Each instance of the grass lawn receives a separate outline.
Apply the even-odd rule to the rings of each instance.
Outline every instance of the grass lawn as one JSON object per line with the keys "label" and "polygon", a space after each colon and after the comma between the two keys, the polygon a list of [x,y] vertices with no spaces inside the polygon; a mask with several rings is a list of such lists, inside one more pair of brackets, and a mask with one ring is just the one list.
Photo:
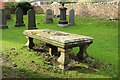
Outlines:
{"label": "grass lawn", "polygon": [[[27,16],[24,16],[24,21],[26,26],[20,27],[14,27],[15,21],[15,15],[12,15],[13,20],[8,21],[8,24],[9,28],[7,29],[3,29],[2,32],[2,39],[0,39],[0,42],[2,42],[2,53],[3,63],[2,67],[3,71],[3,78],[13,78],[13,77],[17,78],[21,77],[26,78],[107,78],[111,77],[114,78],[118,76],[118,22],[109,21],[109,20],[100,19],[96,18],[76,17],[75,20],[76,25],[64,28],[59,28],[57,25],[59,18],[54,18],[54,23],[50,24],[45,24],[44,21],[45,16],[42,14],[37,14],[36,17],[37,28],[42,29],[49,29],[62,31],[72,33],[89,36],[93,38],[94,40],[93,44],[87,49],[88,53],[92,60],[91,61],[93,62],[87,63],[82,63],[82,66],[78,68],[76,68],[72,70],[62,70],[54,66],[47,64],[42,56],[42,54],[45,52],[37,52],[32,50],[28,50],[28,49],[23,47],[25,44],[27,40],[25,36],[23,35],[23,31],[27,29]],[[88,66],[89,67],[93,65],[96,66],[93,68],[97,69],[95,71],[84,66]],[[74,48],[72,52],[77,53],[78,49],[79,48]],[[39,41],[36,41],[36,43],[39,43]]]}

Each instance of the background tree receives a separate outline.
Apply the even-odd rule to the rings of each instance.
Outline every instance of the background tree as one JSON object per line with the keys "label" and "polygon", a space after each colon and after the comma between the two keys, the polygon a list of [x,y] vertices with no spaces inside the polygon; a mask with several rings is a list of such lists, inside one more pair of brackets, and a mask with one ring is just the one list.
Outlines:
{"label": "background tree", "polygon": [[33,9],[32,5],[28,2],[21,2],[19,3],[18,3],[16,7],[18,8],[19,6],[23,11],[24,15],[26,15],[28,10],[31,9]]}

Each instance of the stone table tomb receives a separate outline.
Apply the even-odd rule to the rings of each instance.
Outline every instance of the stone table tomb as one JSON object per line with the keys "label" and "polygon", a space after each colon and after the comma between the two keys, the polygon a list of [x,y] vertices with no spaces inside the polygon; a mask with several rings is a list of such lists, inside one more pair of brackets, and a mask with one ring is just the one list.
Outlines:
{"label": "stone table tomb", "polygon": [[87,58],[88,54],[87,56],[87,51],[86,51],[88,46],[93,42],[93,38],[86,36],[75,34],[68,33],[59,31],[52,30],[46,29],[43,29],[39,30],[26,30],[23,32],[25,36],[26,35],[28,38],[29,36],[29,47],[31,50],[34,46],[33,39],[37,39],[38,40],[43,41],[49,45],[50,45],[49,48],[49,53],[51,56],[56,55],[57,55],[58,51],[60,54],[57,59],[58,63],[59,63],[58,67],[60,67],[62,69],[67,69],[70,59],[69,58],[69,53],[70,49],[74,48],[72,47],[77,47],[81,48],[78,50],[80,50],[77,55],[78,58],[82,60],[86,58]]}

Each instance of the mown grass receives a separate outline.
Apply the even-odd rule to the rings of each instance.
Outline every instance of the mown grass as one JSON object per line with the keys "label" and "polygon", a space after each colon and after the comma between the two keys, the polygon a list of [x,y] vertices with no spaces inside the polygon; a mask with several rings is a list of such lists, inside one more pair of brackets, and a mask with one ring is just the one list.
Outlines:
{"label": "mown grass", "polygon": [[[24,16],[24,21],[26,26],[16,27],[14,27],[15,21],[15,15],[12,15],[12,20],[8,21],[8,24],[9,28],[7,29],[3,29],[2,32],[2,38],[0,41],[0,42],[2,42],[3,65],[3,77],[17,77],[40,78],[86,78],[100,78],[117,77],[118,75],[118,23],[113,21],[106,20],[97,18],[76,17],[75,20],[76,25],[64,28],[59,28],[57,25],[59,18],[54,18],[54,23],[50,24],[45,24],[44,21],[45,16],[42,14],[37,14],[36,17],[37,28],[42,29],[49,29],[62,31],[72,33],[89,36],[93,38],[94,40],[93,44],[87,49],[89,56],[100,62],[100,64],[96,71],[94,71],[84,67],[77,68],[73,70],[67,70],[63,71],[56,67],[51,65],[49,65],[45,62],[43,57],[41,56],[43,52],[36,52],[23,47],[25,44],[27,40],[23,33],[24,30],[27,29],[27,16]],[[74,48],[72,52],[77,53],[78,49],[79,48]],[[94,63],[91,64],[97,65],[94,60]]]}

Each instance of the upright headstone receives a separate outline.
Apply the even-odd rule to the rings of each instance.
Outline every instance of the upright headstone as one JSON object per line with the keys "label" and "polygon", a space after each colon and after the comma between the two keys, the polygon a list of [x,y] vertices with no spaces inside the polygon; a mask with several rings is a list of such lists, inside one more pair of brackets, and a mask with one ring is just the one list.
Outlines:
{"label": "upright headstone", "polygon": [[62,7],[60,9],[60,21],[58,22],[58,26],[61,27],[65,27],[69,25],[67,20],[66,19],[66,12],[67,8],[65,6],[64,8],[64,3],[62,3]]}
{"label": "upright headstone", "polygon": [[0,9],[0,29],[8,28],[6,21],[5,9]]}
{"label": "upright headstone", "polygon": [[31,29],[37,29],[36,26],[35,11],[32,9],[31,8],[28,12],[28,27],[29,31]]}
{"label": "upright headstone", "polygon": [[17,8],[16,13],[15,11],[16,15],[16,22],[15,27],[24,26],[25,26],[23,19],[23,12],[21,8]]}
{"label": "upright headstone", "polygon": [[74,19],[75,18],[74,9],[71,9],[69,13],[69,25],[72,26],[75,24]]}
{"label": "upright headstone", "polygon": [[46,16],[45,23],[53,23],[53,17],[52,10],[51,9],[47,9],[45,13]]}
{"label": "upright headstone", "polygon": [[5,9],[6,20],[11,20],[12,18],[11,14],[10,9]]}
{"label": "upright headstone", "polygon": [[58,17],[60,15],[59,6],[60,4],[56,1],[55,1],[50,5],[53,11],[53,13],[54,17]]}

